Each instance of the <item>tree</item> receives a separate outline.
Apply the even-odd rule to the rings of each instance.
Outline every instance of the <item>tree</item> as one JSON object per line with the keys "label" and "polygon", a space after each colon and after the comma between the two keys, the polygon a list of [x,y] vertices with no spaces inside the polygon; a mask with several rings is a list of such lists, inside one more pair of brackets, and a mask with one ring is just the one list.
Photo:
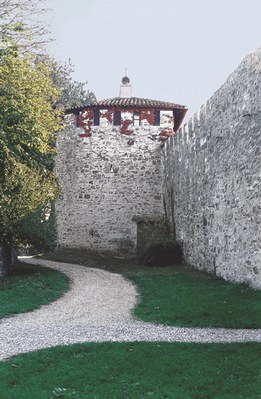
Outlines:
{"label": "tree", "polygon": [[[7,253],[6,258],[10,258],[10,245],[32,242],[39,247],[46,244],[47,230],[51,241],[53,234],[53,220],[46,220],[46,207],[50,206],[58,190],[55,174],[53,170],[54,166],[55,143],[54,132],[61,129],[62,123],[59,111],[54,108],[57,103],[61,102],[68,108],[89,104],[95,97],[93,93],[85,89],[85,83],[74,81],[71,76],[73,67],[70,61],[63,65],[45,55],[38,56],[50,39],[49,30],[40,18],[48,11],[43,6],[46,0],[0,0],[0,246],[4,246]],[[34,224],[34,234],[28,226]]]}
{"label": "tree", "polygon": [[54,79],[54,83],[58,86],[62,93],[62,95],[59,101],[68,109],[81,106],[88,105],[97,99],[96,98],[93,92],[85,89],[85,85],[89,82],[81,82],[73,80],[71,76],[74,71],[74,67],[71,62],[71,59],[67,63],[63,64],[55,63],[55,68],[53,77]]}
{"label": "tree", "polygon": [[59,90],[54,87],[50,70],[43,61],[35,63],[33,58],[28,55],[21,57],[18,50],[14,51],[4,52],[0,57],[0,218],[1,222],[0,229],[0,244],[6,247],[16,244],[20,239],[17,224],[30,213],[43,204],[55,198],[58,190],[54,170],[54,156],[55,150],[53,132],[60,130],[62,126],[61,112],[52,108],[60,96]]}
{"label": "tree", "polygon": [[45,16],[48,10],[44,5],[47,0],[0,0],[0,42],[8,47],[15,45],[19,46],[21,52],[38,52],[44,48],[46,44],[52,40],[50,36],[50,31],[46,22],[41,19],[44,14]]}
{"label": "tree", "polygon": [[59,88],[61,92],[61,96],[58,101],[63,104],[67,110],[76,107],[87,105],[96,100],[96,98],[93,92],[85,89],[85,85],[89,82],[83,82],[76,81],[72,79],[72,74],[74,71],[74,67],[70,59],[66,63],[62,64],[51,57],[47,55],[41,55],[36,58],[41,62],[45,62],[49,67],[52,72],[52,77],[54,85]]}
{"label": "tree", "polygon": [[52,41],[48,27],[42,20],[42,16],[47,14],[48,10],[44,5],[47,0],[0,0],[0,39],[1,51],[19,47],[20,53],[37,54],[36,62],[46,63],[52,72],[53,83],[61,90],[61,96],[58,101],[63,103],[66,108],[71,108],[89,104],[92,101],[96,99],[94,93],[85,89],[86,82],[79,82],[72,79],[72,74],[74,70],[73,66],[70,60],[64,64],[58,62],[51,57],[45,54],[45,48],[48,43]]}

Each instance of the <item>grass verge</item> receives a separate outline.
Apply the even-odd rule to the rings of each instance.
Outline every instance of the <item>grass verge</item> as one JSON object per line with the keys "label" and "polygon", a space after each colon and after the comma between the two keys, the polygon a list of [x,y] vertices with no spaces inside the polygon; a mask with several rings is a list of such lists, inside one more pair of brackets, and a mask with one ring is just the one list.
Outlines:
{"label": "grass verge", "polygon": [[19,313],[30,311],[40,306],[48,303],[57,299],[65,292],[69,289],[69,280],[64,274],[49,268],[26,264],[21,262],[16,262],[15,266],[12,270],[11,274],[2,281],[0,281],[0,319],[6,316]]}
{"label": "grass verge", "polygon": [[137,399],[146,398],[161,399],[165,398],[186,399],[239,399],[243,398],[256,399],[260,397],[259,372],[261,367],[260,360],[260,353],[261,345],[252,343],[244,344],[218,344],[160,343],[108,343],[96,344],[92,343],[62,347],[57,347],[15,357],[0,363],[0,385],[1,399],[54,399],[58,398],[91,399]]}
{"label": "grass verge", "polygon": [[140,267],[135,260],[128,261],[119,259],[104,258],[91,255],[85,250],[61,250],[44,257],[45,258],[64,262],[75,263],[92,267],[96,267],[113,272],[120,273],[134,282],[140,294],[140,300],[134,311],[136,317],[148,322],[160,323],[172,326],[189,327],[250,328],[261,328],[260,307],[261,291],[255,291],[242,284],[233,284],[205,273],[181,266],[167,267]]}
{"label": "grass verge", "polygon": [[249,329],[257,328],[261,328],[260,308],[261,298],[261,291],[255,291],[244,285],[232,284],[202,273],[194,273],[180,272],[173,275],[163,275],[157,276],[148,274],[138,277],[133,275],[131,278],[138,288],[141,295],[140,300],[134,311],[136,317],[148,322],[160,323],[172,326],[187,327],[213,327]]}

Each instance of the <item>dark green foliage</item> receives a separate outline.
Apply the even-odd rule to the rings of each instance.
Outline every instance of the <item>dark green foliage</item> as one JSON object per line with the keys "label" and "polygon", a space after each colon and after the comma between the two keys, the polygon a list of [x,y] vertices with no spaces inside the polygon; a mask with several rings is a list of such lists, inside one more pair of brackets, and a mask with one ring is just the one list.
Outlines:
{"label": "dark green foliage", "polygon": [[152,243],[141,257],[140,260],[140,264],[151,266],[164,266],[180,264],[182,261],[182,247],[178,242],[174,241],[166,241],[164,242]]}
{"label": "dark green foliage", "polygon": [[49,251],[54,249],[56,245],[56,228],[55,215],[54,202],[43,205],[34,211],[29,214],[15,225],[16,229],[19,233],[20,243],[23,244],[22,248],[27,248],[31,251],[29,253]]}
{"label": "dark green foliage", "polygon": [[260,354],[261,345],[253,343],[243,344],[203,344],[181,343],[150,343],[137,342],[133,343],[93,343],[63,347],[58,347],[22,355],[0,363],[0,385],[1,399],[54,399],[58,398],[91,399],[187,399],[255,399],[260,397],[260,387],[259,372],[261,367]]}
{"label": "dark green foliage", "polygon": [[10,275],[6,277],[4,281],[0,281],[0,318],[13,314],[30,311],[44,304],[46,304],[59,298],[63,293],[69,289],[69,282],[67,277],[63,274],[49,268],[32,265],[27,265],[23,263],[17,262],[14,268],[10,271]]}

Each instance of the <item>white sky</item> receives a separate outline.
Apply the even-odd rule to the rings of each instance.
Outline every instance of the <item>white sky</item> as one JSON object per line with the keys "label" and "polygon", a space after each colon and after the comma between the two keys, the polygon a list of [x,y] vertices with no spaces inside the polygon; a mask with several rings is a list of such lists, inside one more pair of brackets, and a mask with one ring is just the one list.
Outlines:
{"label": "white sky", "polygon": [[58,60],[65,61],[70,58],[75,67],[74,79],[88,82],[87,88],[93,91],[99,100],[118,96],[120,83],[127,66],[127,74],[131,79],[133,96],[173,102],[186,105],[189,109],[189,117],[218,89],[246,55],[256,50],[261,44],[261,0],[79,0],[49,0],[52,11],[51,25],[56,42],[52,47],[52,53]]}

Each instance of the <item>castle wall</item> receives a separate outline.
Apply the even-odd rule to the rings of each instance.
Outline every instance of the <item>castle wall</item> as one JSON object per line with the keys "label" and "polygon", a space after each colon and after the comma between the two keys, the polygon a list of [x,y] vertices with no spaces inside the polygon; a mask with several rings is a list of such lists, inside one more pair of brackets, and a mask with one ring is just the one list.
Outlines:
{"label": "castle wall", "polygon": [[66,247],[83,247],[102,252],[111,252],[116,255],[123,256],[135,255],[137,248],[137,229],[143,238],[142,231],[152,237],[164,235],[163,218],[164,213],[162,195],[162,151],[161,132],[168,128],[173,131],[173,120],[167,117],[170,111],[164,111],[161,116],[161,126],[151,126],[148,119],[150,114],[149,110],[142,112],[140,126],[136,126],[133,122],[133,110],[127,110],[121,114],[121,126],[113,126],[113,116],[111,110],[100,110],[100,126],[93,126],[93,113],[90,109],[80,114],[78,118],[72,114],[67,117],[67,127],[59,136],[57,142],[58,155],[56,161],[56,168],[62,190],[62,195],[56,205],[58,237],[59,246]]}
{"label": "castle wall", "polygon": [[248,283],[252,286],[261,288],[261,252],[260,248],[261,204],[261,160],[260,156],[261,142],[261,115],[260,111],[261,97],[260,79],[261,51],[257,52],[245,58],[238,68],[224,84],[174,137],[165,144],[164,155],[164,200],[166,213],[174,236],[183,243],[185,259],[188,263],[201,270],[206,270],[231,281]]}

